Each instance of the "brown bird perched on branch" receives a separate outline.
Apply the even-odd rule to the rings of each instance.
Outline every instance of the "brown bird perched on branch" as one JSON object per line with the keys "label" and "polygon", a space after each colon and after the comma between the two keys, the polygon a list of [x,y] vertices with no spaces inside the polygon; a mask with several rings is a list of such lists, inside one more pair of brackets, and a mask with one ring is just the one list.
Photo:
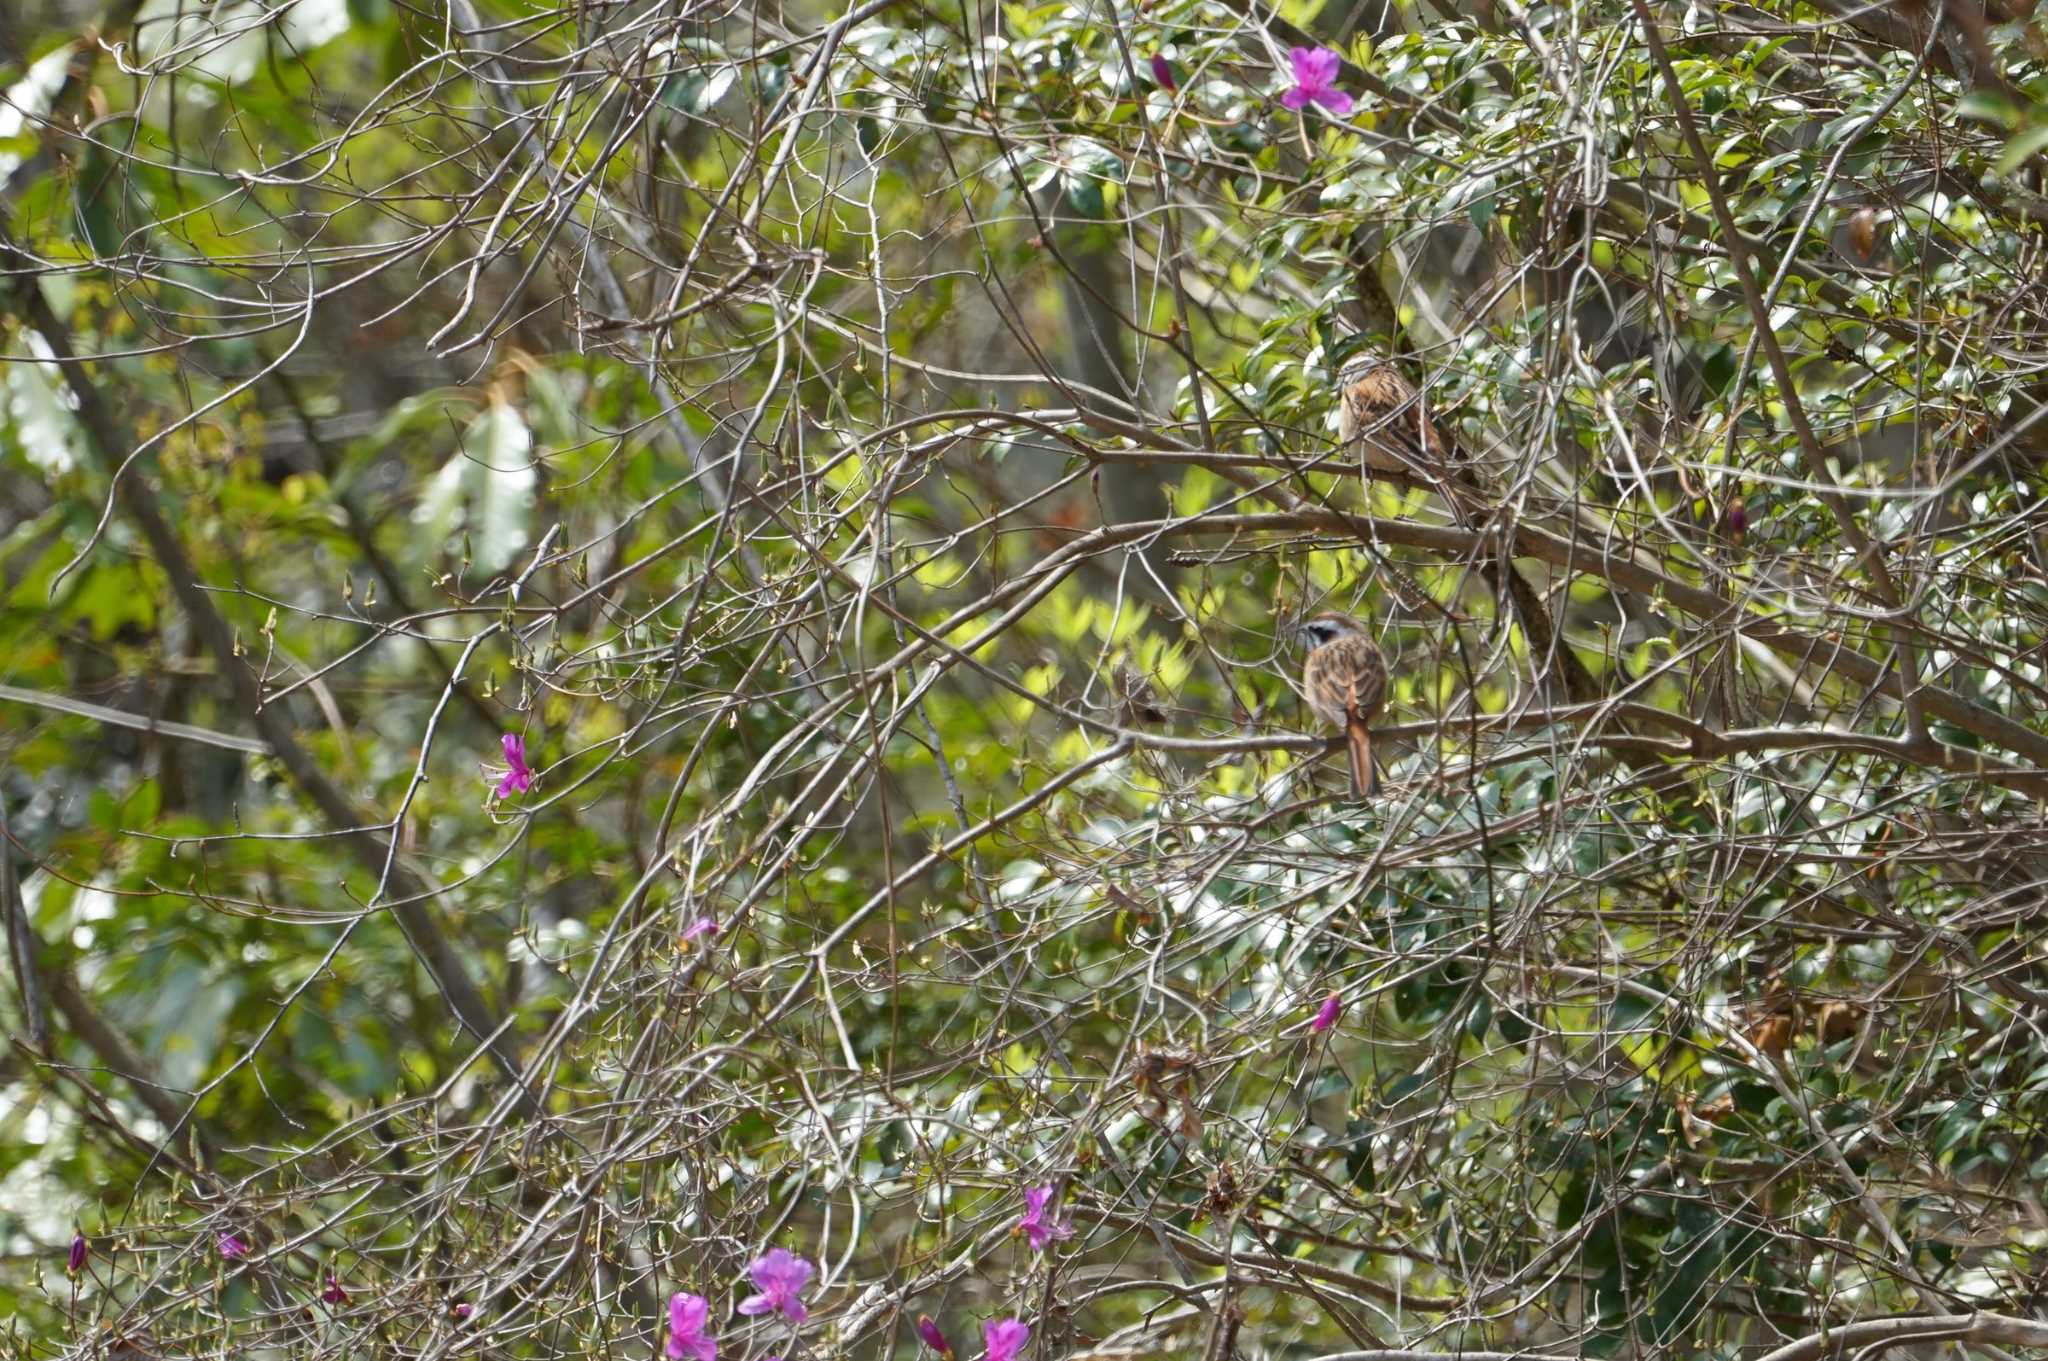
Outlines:
{"label": "brown bird perched on branch", "polygon": [[1460,520],[1468,521],[1481,507],[1481,499],[1457,465],[1460,453],[1429,418],[1423,397],[1390,361],[1379,356],[1366,356],[1346,365],[1339,378],[1338,434],[1344,446],[1358,445],[1362,473],[1369,478],[1374,471],[1401,473],[1435,490],[1449,502]]}
{"label": "brown bird perched on branch", "polygon": [[1376,356],[1353,361],[1340,375],[1339,438],[1346,446],[1358,441],[1365,468],[1405,473],[1433,480],[1446,470],[1451,460],[1451,448],[1427,416],[1420,394],[1389,361]]}
{"label": "brown bird perched on branch", "polygon": [[1379,714],[1385,695],[1387,676],[1384,656],[1362,623],[1346,614],[1327,612],[1315,615],[1300,627],[1309,649],[1303,664],[1302,691],[1309,708],[1324,722],[1345,731],[1355,791],[1360,798],[1370,798],[1376,790],[1369,724]]}
{"label": "brown bird perched on branch", "polygon": [[[1486,498],[1463,466],[1460,451],[1429,418],[1424,399],[1388,357],[1367,354],[1351,361],[1339,374],[1338,433],[1346,445],[1357,443],[1363,472],[1369,478],[1375,471],[1401,473],[1430,487],[1444,497],[1459,520],[1469,526],[1490,519]],[[1600,698],[1600,686],[1570,648],[1557,639],[1554,625],[1540,595],[1511,563],[1512,547],[1504,551],[1490,554],[1479,563],[1482,574],[1497,593],[1504,595],[1522,625],[1530,654],[1539,665],[1555,668],[1566,699],[1583,704]]]}

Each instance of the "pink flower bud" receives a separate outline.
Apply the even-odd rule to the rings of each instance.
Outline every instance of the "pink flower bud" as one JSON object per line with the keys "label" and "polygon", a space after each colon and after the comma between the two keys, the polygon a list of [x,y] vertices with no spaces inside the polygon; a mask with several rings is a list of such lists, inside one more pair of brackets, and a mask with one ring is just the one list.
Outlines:
{"label": "pink flower bud", "polygon": [[1332,992],[1324,1000],[1310,1022],[1311,1033],[1322,1033],[1331,1029],[1338,1022],[1342,1009],[1342,1000],[1338,993]]}
{"label": "pink flower bud", "polygon": [[1727,503],[1724,514],[1724,528],[1727,535],[1732,541],[1739,544],[1743,541],[1747,528],[1747,520],[1746,507],[1743,499],[1739,494],[1731,497]]}

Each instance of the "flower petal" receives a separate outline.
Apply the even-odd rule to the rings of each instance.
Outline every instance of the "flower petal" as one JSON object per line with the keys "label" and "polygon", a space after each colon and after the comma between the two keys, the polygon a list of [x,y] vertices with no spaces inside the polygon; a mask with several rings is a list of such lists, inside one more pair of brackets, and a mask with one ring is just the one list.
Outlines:
{"label": "flower petal", "polygon": [[1294,63],[1298,79],[1301,84],[1319,88],[1327,87],[1334,81],[1341,68],[1341,60],[1336,52],[1325,48],[1310,49],[1295,49],[1296,56]]}
{"label": "flower petal", "polygon": [[984,1361],[1013,1361],[1029,1340],[1030,1328],[1014,1318],[984,1322],[985,1356]]}

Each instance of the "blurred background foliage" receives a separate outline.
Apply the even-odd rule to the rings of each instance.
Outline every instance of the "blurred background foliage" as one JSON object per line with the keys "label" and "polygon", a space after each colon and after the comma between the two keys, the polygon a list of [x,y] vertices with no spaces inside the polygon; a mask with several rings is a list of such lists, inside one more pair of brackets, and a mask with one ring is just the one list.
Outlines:
{"label": "blurred background foliage", "polygon": [[[1739,1358],[1854,1343],[1989,1357],[2044,1345],[2044,1139],[2048,550],[2042,266],[2048,39],[2027,0],[1913,4],[1258,0],[856,5],[344,0],[17,0],[0,20],[0,812],[10,1045],[0,1066],[0,1312],[25,1355],[644,1355],[674,1290],[706,1294],[725,1356],[915,1355],[921,1311],[965,1348],[985,1317],[1024,1318],[1036,1358],[1460,1354]],[[1380,800],[1358,804],[1296,694],[1293,620],[1332,607],[1370,619],[1391,660]],[[1469,506],[1426,477],[1374,476],[1334,440],[1338,372],[1363,353],[1392,356],[1458,450]],[[734,1315],[744,1264],[776,1245],[822,1264],[803,1329]],[[1301,45],[1337,50],[1349,112],[1284,107]],[[1009,1231],[1043,1183],[1077,1233],[1039,1256]],[[536,778],[499,799],[510,733]]]}

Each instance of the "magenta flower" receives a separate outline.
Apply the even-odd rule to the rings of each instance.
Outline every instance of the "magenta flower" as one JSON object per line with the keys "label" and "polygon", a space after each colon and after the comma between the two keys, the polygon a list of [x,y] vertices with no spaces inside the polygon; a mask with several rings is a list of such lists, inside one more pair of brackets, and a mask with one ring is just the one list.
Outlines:
{"label": "magenta flower", "polygon": [[1171,63],[1161,54],[1155,52],[1150,58],[1150,69],[1157,84],[1171,93],[1179,93],[1179,87]]}
{"label": "magenta flower", "polygon": [[816,1271],[812,1263],[777,1247],[755,1260],[749,1267],[749,1275],[760,1292],[743,1300],[738,1307],[740,1313],[751,1316],[779,1311],[793,1322],[802,1323],[807,1317],[807,1310],[799,1296]]}
{"label": "magenta flower", "polygon": [[718,1350],[717,1341],[702,1331],[708,1319],[708,1303],[702,1296],[686,1293],[672,1294],[669,1304],[669,1334],[665,1354],[674,1361],[693,1358],[697,1361],[716,1361]]}
{"label": "magenta flower", "polygon": [[1322,1002],[1310,1023],[1311,1033],[1324,1033],[1335,1025],[1342,1011],[1342,1001],[1340,995],[1333,991]]}
{"label": "magenta flower", "polygon": [[452,1313],[457,1320],[467,1320],[472,1316],[473,1310],[472,1306],[466,1302],[458,1302],[453,1307]]}
{"label": "magenta flower", "polygon": [[75,1276],[84,1268],[87,1260],[87,1241],[83,1233],[76,1234],[70,1245],[67,1260],[67,1274]]}
{"label": "magenta flower", "polygon": [[217,1235],[217,1250],[223,1259],[233,1260],[245,1257],[249,1251],[248,1245],[231,1233],[223,1232]]}
{"label": "magenta flower", "polygon": [[984,1361],[1013,1361],[1029,1340],[1030,1329],[1015,1318],[1006,1318],[1001,1320],[991,1320],[984,1323],[985,1352]]}
{"label": "magenta flower", "polygon": [[1049,1242],[1073,1237],[1073,1228],[1068,1224],[1047,1222],[1045,1212],[1055,1189],[1050,1183],[1025,1190],[1026,1210],[1012,1230],[1013,1235],[1021,1233],[1028,1237],[1032,1251],[1043,1253]]}
{"label": "magenta flower", "polygon": [[1354,102],[1351,96],[1335,87],[1333,83],[1341,68],[1341,57],[1331,49],[1295,47],[1290,50],[1295,83],[1281,96],[1284,106],[1299,111],[1313,101],[1338,116],[1350,114]]}
{"label": "magenta flower", "polygon": [[681,941],[686,945],[701,937],[715,934],[721,930],[720,924],[709,916],[702,916],[691,923],[681,934]]}
{"label": "magenta flower", "polygon": [[349,1298],[345,1289],[332,1273],[327,1273],[325,1286],[319,1296],[321,1301],[330,1305],[345,1304]]}
{"label": "magenta flower", "polygon": [[916,1324],[916,1330],[921,1340],[934,1351],[944,1357],[951,1357],[953,1353],[951,1346],[936,1323],[927,1315],[919,1315]]}
{"label": "magenta flower", "polygon": [[496,797],[503,799],[514,793],[523,793],[530,790],[534,773],[527,764],[523,736],[506,732],[501,739],[502,750],[508,767],[500,779],[495,792]]}

